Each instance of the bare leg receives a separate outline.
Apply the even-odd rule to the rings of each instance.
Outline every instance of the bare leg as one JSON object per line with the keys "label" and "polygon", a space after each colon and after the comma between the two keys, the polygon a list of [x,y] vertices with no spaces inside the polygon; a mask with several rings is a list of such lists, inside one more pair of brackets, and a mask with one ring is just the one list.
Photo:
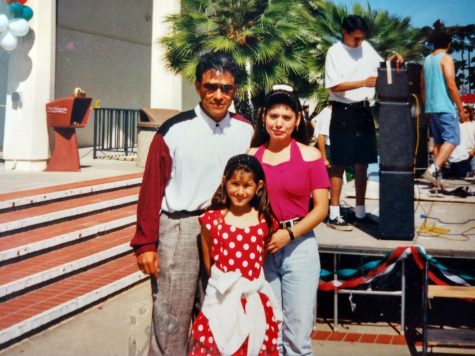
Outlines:
{"label": "bare leg", "polygon": [[442,168],[448,160],[449,157],[454,150],[456,146],[456,145],[445,142],[444,142],[437,151],[438,151],[437,155],[435,155],[435,159],[434,160],[437,167]]}
{"label": "bare leg", "polygon": [[331,180],[330,178],[331,183],[330,192],[330,205],[335,206],[339,206],[342,187],[342,180],[345,166],[341,165],[332,165],[330,172]]}
{"label": "bare leg", "polygon": [[368,165],[366,164],[356,163],[355,166],[355,181],[356,201],[356,205],[365,205],[365,197],[367,182],[367,169]]}
{"label": "bare leg", "polygon": [[432,155],[434,159],[434,163],[435,161],[437,156],[438,156],[441,146],[441,144],[435,144],[432,151]]}

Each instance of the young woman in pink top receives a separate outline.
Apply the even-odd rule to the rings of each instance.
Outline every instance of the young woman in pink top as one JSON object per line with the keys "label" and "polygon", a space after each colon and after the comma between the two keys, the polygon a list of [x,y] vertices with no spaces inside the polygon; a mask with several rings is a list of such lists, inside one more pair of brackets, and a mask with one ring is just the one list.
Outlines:
{"label": "young woman in pink top", "polygon": [[[266,247],[268,253],[264,265],[265,276],[271,285],[283,311],[283,321],[278,340],[279,354],[284,355],[313,355],[310,336],[315,318],[316,300],[320,269],[320,262],[317,241],[313,229],[326,218],[328,210],[328,198],[329,178],[320,152],[315,148],[308,145],[304,121],[301,116],[301,107],[298,97],[291,87],[286,85],[274,86],[266,96],[261,118],[262,122],[256,130],[249,153],[255,156],[261,163],[265,173],[270,204],[280,224],[280,228],[273,234]],[[310,196],[313,202],[313,207],[309,212],[309,202]]]}

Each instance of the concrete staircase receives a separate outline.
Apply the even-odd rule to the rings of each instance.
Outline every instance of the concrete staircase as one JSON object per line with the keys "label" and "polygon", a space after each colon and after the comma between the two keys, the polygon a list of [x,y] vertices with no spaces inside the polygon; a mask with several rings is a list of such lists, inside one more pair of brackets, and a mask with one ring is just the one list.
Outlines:
{"label": "concrete staircase", "polygon": [[145,275],[138,271],[129,243],[134,233],[136,206],[141,180],[141,173],[76,183],[0,195],[0,348],[42,329],[92,304],[146,279]]}

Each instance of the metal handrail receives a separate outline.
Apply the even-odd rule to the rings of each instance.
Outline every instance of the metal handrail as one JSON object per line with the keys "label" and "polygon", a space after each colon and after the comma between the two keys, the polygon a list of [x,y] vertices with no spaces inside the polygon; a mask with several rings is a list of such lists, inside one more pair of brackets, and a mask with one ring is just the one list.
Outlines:
{"label": "metal handrail", "polygon": [[98,151],[102,152],[106,151],[113,152],[123,152],[126,156],[136,152],[137,140],[137,123],[139,119],[139,109],[107,108],[94,108],[94,126],[93,149],[93,158],[96,159]]}

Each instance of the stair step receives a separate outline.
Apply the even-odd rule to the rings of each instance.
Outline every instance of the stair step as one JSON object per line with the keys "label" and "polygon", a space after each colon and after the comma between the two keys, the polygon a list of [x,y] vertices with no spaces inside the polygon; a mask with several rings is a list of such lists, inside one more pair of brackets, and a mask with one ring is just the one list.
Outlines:
{"label": "stair step", "polygon": [[93,216],[84,216],[79,218],[61,222],[57,224],[41,227],[31,231],[25,231],[10,235],[0,238],[0,264],[13,259],[64,244],[68,243],[111,230],[129,225],[136,221],[136,207],[134,204],[123,207],[98,213]]}
{"label": "stair step", "polygon": [[4,194],[0,194],[0,210],[7,209],[38,203],[80,195],[86,194],[140,184],[142,180],[142,173],[136,173],[119,176],[92,180],[41,188],[8,193]]}
{"label": "stair step", "polygon": [[140,187],[131,187],[113,191],[63,201],[53,202],[49,204],[37,206],[22,210],[6,212],[0,215],[0,233],[2,233],[49,222],[56,220],[92,212],[117,206],[136,202],[138,197]]}
{"label": "stair step", "polygon": [[95,268],[56,282],[7,301],[0,304],[0,345],[4,344],[43,326],[68,315],[89,305],[105,298],[138,282],[148,277],[137,270],[135,255],[127,255],[99,266]]}
{"label": "stair step", "polygon": [[69,246],[8,265],[0,267],[0,299],[12,294],[17,293],[61,276],[101,262],[111,258],[131,251],[129,244],[135,230],[135,226],[131,226],[124,229],[118,230],[81,243]]}

